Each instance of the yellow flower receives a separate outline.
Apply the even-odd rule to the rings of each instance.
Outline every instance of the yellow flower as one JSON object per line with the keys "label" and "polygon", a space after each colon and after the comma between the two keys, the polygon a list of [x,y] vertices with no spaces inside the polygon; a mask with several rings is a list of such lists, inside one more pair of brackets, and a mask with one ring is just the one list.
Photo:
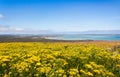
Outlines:
{"label": "yellow flower", "polygon": [[107,73],[106,71],[107,75],[113,77],[115,75],[111,72],[107,71]]}
{"label": "yellow flower", "polygon": [[11,72],[8,73],[9,75],[13,73]]}
{"label": "yellow flower", "polygon": [[86,74],[86,72],[85,71],[81,69],[80,71],[81,73]]}
{"label": "yellow flower", "polygon": [[7,65],[4,63],[2,63],[2,67],[5,67]]}
{"label": "yellow flower", "polygon": [[61,77],[62,77],[62,76],[61,72],[60,74],[57,75]]}
{"label": "yellow flower", "polygon": [[42,64],[40,63],[36,63],[36,66],[40,66]]}
{"label": "yellow flower", "polygon": [[29,69],[28,68],[25,69],[28,73]]}
{"label": "yellow flower", "polygon": [[37,76],[38,77],[40,75],[38,74],[34,74],[35,77]]}
{"label": "yellow flower", "polygon": [[60,69],[55,72],[59,73],[64,73],[64,70]]}
{"label": "yellow flower", "polygon": [[9,77],[6,73],[3,77]]}
{"label": "yellow flower", "polygon": [[87,75],[90,76],[94,76],[91,72],[87,72]]}
{"label": "yellow flower", "polygon": [[77,73],[73,71],[68,72],[71,74],[69,75],[75,75]]}
{"label": "yellow flower", "polygon": [[120,68],[120,64],[117,64],[116,67]]}
{"label": "yellow flower", "polygon": [[93,70],[95,73],[100,74],[100,71],[98,70]]}
{"label": "yellow flower", "polygon": [[90,64],[85,64],[85,67],[90,69],[94,69],[93,68]]}
{"label": "yellow flower", "polygon": [[42,73],[46,72],[46,69],[42,67],[40,69],[41,74]]}
{"label": "yellow flower", "polygon": [[63,77],[68,77],[65,75],[63,75]]}

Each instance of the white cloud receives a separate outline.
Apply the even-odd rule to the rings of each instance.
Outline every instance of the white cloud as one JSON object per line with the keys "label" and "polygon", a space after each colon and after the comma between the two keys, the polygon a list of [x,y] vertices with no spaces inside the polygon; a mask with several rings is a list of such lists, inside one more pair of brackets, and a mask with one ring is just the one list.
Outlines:
{"label": "white cloud", "polygon": [[23,31],[25,29],[21,28],[15,28],[16,31]]}
{"label": "white cloud", "polygon": [[45,34],[54,33],[52,31],[48,30],[38,30],[28,29],[24,28],[26,29],[20,27],[16,27],[10,26],[0,25],[0,34],[37,34],[42,33],[40,34]]}
{"label": "white cloud", "polygon": [[0,14],[0,19],[5,17],[4,16],[3,14]]}
{"label": "white cloud", "polygon": [[4,31],[11,32],[17,32],[24,31],[24,29],[23,28],[19,28],[7,26],[0,25],[0,31],[4,32],[2,31],[6,32]]}
{"label": "white cloud", "polygon": [[9,30],[12,31],[17,31],[15,32],[20,31],[24,31],[24,29],[23,28],[13,27],[9,27]]}

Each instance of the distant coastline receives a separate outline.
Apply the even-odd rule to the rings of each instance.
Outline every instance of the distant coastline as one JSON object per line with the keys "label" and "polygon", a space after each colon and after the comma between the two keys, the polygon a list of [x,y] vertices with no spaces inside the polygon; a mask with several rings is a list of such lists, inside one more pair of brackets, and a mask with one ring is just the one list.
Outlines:
{"label": "distant coastline", "polygon": [[110,41],[114,41],[118,40],[119,42],[120,38],[120,34],[63,34],[63,35],[52,37],[47,37],[47,39],[61,40],[99,40]]}
{"label": "distant coastline", "polygon": [[54,36],[25,36],[11,35],[0,35],[0,42],[81,42],[90,41],[94,41],[92,40],[61,40],[53,39],[49,39],[49,37],[56,37]]}
{"label": "distant coastline", "polygon": [[98,41],[96,42],[103,41],[120,41],[120,40],[88,40],[90,39],[84,40],[85,39],[81,40],[67,40],[61,39],[63,40],[59,39],[51,39],[57,37],[58,37],[58,35],[54,36],[56,35],[41,36],[35,35],[22,35],[24,36],[20,35],[0,35],[0,42],[89,42]]}

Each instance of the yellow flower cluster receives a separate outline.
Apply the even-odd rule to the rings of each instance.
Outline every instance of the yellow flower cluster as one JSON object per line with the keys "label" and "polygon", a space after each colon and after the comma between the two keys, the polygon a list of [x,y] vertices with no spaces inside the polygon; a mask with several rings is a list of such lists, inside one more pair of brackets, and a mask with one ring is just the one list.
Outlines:
{"label": "yellow flower cluster", "polygon": [[59,43],[44,43],[32,42],[34,43],[29,42],[27,43],[23,42],[15,43],[17,42],[13,43],[0,43],[0,77],[120,77],[120,53],[119,49],[117,49],[114,51],[112,50],[115,45],[119,45],[119,43],[107,43],[103,42],[93,43]]}

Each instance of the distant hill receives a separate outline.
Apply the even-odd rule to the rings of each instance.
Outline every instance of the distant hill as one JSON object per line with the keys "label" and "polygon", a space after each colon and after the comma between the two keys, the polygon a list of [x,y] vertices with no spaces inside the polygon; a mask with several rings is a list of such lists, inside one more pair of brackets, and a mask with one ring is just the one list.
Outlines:
{"label": "distant hill", "polygon": [[30,31],[32,30],[24,31],[1,31],[0,29],[0,34],[37,34],[38,36],[38,34],[42,35],[40,34],[45,35],[57,35],[70,34],[120,34],[120,30],[98,30],[84,31],[66,31],[64,32],[60,31],[62,32],[58,31],[60,32],[48,30],[39,30],[35,31],[37,30]]}
{"label": "distant hill", "polygon": [[91,30],[93,31],[89,31],[77,32],[65,32],[68,34],[120,34],[120,30]]}

